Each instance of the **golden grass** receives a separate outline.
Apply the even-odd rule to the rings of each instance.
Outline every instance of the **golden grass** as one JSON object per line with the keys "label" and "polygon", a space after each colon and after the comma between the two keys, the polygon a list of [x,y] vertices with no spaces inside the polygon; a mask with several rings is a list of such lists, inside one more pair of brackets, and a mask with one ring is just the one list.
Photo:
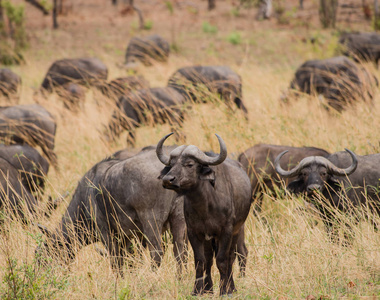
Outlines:
{"label": "golden grass", "polygon": [[[241,29],[244,43],[237,46],[230,45],[224,37],[239,25],[239,20],[225,14],[225,5],[219,10],[224,19],[215,13],[193,15],[186,11],[175,12],[172,22],[181,51],[170,56],[168,63],[138,68],[139,72],[148,79],[152,87],[165,86],[170,75],[180,67],[196,64],[227,64],[241,75],[243,80],[243,97],[249,112],[248,123],[239,111],[232,113],[222,104],[196,104],[186,118],[183,129],[187,144],[195,144],[201,149],[219,151],[214,133],[218,133],[226,142],[229,153],[239,153],[259,142],[297,146],[317,146],[332,152],[348,148],[360,155],[380,152],[380,94],[376,93],[373,105],[359,103],[340,114],[327,112],[314,96],[303,96],[285,106],[279,99],[282,91],[287,88],[297,67],[306,59],[332,56],[335,37],[328,31],[319,32],[327,42],[321,46],[302,43],[300,36],[308,36],[311,32],[301,28],[281,30],[266,28],[252,29],[262,25],[245,22]],[[355,237],[351,247],[331,243],[321,221],[315,224],[316,217],[297,213],[296,208],[302,206],[299,199],[287,196],[283,199],[274,200],[267,196],[264,202],[264,209],[260,220],[250,214],[246,223],[246,241],[249,253],[246,278],[237,278],[237,262],[235,268],[237,292],[233,299],[299,299],[307,296],[356,299],[361,297],[380,298],[380,234],[366,221],[353,226]],[[124,60],[126,41],[135,33],[130,25],[134,18],[125,20],[116,14],[113,23],[106,18],[115,12],[107,8],[103,18],[81,12],[83,28],[70,23],[74,18],[62,19],[62,29],[55,32],[43,29],[35,19],[32,23],[35,29],[30,50],[25,55],[28,64],[12,68],[23,77],[21,104],[37,101],[48,109],[56,118],[58,123],[55,149],[60,167],[60,174],[50,168],[43,202],[47,202],[48,195],[56,196],[68,190],[72,194],[78,182],[85,172],[101,159],[126,146],[125,133],[113,144],[104,143],[100,135],[114,108],[97,90],[87,91],[84,111],[74,114],[64,108],[57,95],[52,95],[45,99],[34,96],[34,92],[40,85],[47,69],[54,60],[66,57],[97,56],[109,66],[109,79],[127,75],[126,71],[117,65]],[[142,256],[130,258],[135,266],[126,270],[124,279],[111,272],[108,258],[100,256],[93,245],[80,250],[75,260],[69,265],[61,265],[53,260],[50,276],[63,284],[59,291],[51,284],[35,281],[47,291],[54,291],[53,299],[176,299],[189,299],[195,277],[192,256],[180,280],[176,278],[175,261],[170,244],[160,268],[152,271],[148,252],[144,251]],[[36,227],[6,219],[0,234],[0,279],[10,272],[7,268],[9,258],[16,259],[18,266],[34,266],[38,275],[47,274],[48,267],[36,267],[33,261],[35,248],[43,238]],[[170,130],[168,124],[137,128],[136,148],[154,144]],[[164,6],[156,5],[157,13],[147,12],[147,18],[154,20],[153,28],[168,38],[172,29],[162,23],[170,17]],[[39,216],[36,220],[51,229],[56,227],[69,201],[69,196],[49,220]],[[202,18],[210,20],[219,26],[218,34],[211,37],[201,31]],[[214,294],[202,298],[217,298],[218,272],[214,264],[213,278],[216,285]],[[5,283],[0,283],[0,293],[3,297],[8,287]],[[21,268],[17,274],[24,279],[26,270]],[[367,64],[378,77],[380,72]]]}

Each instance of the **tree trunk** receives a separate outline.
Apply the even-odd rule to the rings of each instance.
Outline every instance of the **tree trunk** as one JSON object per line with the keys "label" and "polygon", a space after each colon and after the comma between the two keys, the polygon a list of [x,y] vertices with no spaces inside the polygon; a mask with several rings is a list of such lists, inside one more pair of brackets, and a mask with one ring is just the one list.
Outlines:
{"label": "tree trunk", "polygon": [[212,10],[215,9],[216,5],[216,0],[208,0],[208,10]]}
{"label": "tree trunk", "polygon": [[320,0],[319,12],[319,16],[321,23],[324,28],[328,28],[330,27],[334,28],[336,23],[336,19],[338,4],[338,0]]}
{"label": "tree trunk", "polygon": [[58,9],[57,4],[57,0],[54,0],[53,3],[53,11],[52,15],[53,19],[53,28],[56,29],[59,27],[57,20],[57,11]]}
{"label": "tree trunk", "polygon": [[376,31],[380,30],[380,16],[379,5],[378,0],[374,0],[374,28]]}
{"label": "tree trunk", "polygon": [[38,9],[42,11],[44,15],[48,15],[49,13],[44,6],[40,4],[37,0],[24,0],[27,2],[31,4],[37,8]]}
{"label": "tree trunk", "polygon": [[0,23],[1,23],[0,25],[3,26],[4,24],[4,16],[2,4],[2,0],[0,0]]}
{"label": "tree trunk", "polygon": [[273,5],[272,4],[272,0],[261,0],[261,3],[257,14],[256,17],[257,20],[266,19],[270,19],[270,18],[272,14]]}
{"label": "tree trunk", "polygon": [[303,5],[304,0],[299,0],[299,8],[302,9],[304,8]]}
{"label": "tree trunk", "polygon": [[128,5],[132,7],[137,13],[139,18],[139,28],[142,29],[144,28],[144,22],[145,24],[142,12],[139,8],[134,5],[134,0],[128,0]]}

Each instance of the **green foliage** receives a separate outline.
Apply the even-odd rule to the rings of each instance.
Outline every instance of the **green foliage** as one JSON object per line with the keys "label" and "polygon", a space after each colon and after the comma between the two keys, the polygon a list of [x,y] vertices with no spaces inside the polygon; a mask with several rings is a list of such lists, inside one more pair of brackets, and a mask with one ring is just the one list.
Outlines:
{"label": "green foliage", "polygon": [[[3,23],[0,24],[0,35],[4,37],[0,43],[0,62],[5,65],[20,64],[23,60],[20,50],[27,48],[28,45],[26,32],[25,27],[25,13],[23,5],[17,5],[13,4],[8,0],[3,0],[1,4],[5,13],[5,16],[8,20],[9,28],[6,28],[5,24]],[[10,39],[6,39],[7,36]]]}
{"label": "green foliage", "polygon": [[234,6],[231,10],[231,15],[235,17],[238,17],[240,15],[240,11],[239,8],[235,7]]}
{"label": "green foliage", "polygon": [[202,29],[204,33],[216,34],[218,31],[218,30],[217,26],[212,25],[208,22],[206,21],[202,23]]}
{"label": "green foliage", "polygon": [[143,26],[144,31],[145,30],[149,30],[153,28],[153,21],[151,20],[146,20]]}
{"label": "green foliage", "polygon": [[132,293],[129,287],[129,286],[122,288],[119,293],[118,296],[118,300],[132,299],[133,297],[132,298]]}
{"label": "green foliage", "polygon": [[234,45],[238,45],[241,44],[242,40],[241,35],[239,32],[233,31],[235,32],[231,32],[227,37],[228,42],[229,42]]}
{"label": "green foliage", "polygon": [[377,17],[376,19],[376,15],[373,19],[372,24],[372,26],[375,31],[379,31],[380,29],[380,17]]}
{"label": "green foliage", "polygon": [[48,0],[40,0],[39,2],[47,11],[52,10],[53,6],[52,0],[50,3]]}
{"label": "green foliage", "polygon": [[257,7],[260,4],[261,0],[240,0],[240,6],[244,7],[245,8]]}
{"label": "green foliage", "polygon": [[25,262],[20,264],[17,260],[9,256],[6,262],[6,270],[3,276],[3,285],[0,290],[0,299],[44,299],[53,298],[56,293],[60,290],[63,290],[66,286],[66,278],[60,278],[56,275],[51,267],[48,267],[44,270],[40,268],[40,264],[35,260],[30,264]]}
{"label": "green foliage", "polygon": [[10,65],[18,65],[24,62],[24,59],[22,54],[18,51],[13,50],[11,45],[5,41],[0,41],[0,63],[7,66]]}
{"label": "green foliage", "polygon": [[172,2],[170,1],[165,1],[166,6],[172,16],[174,13],[174,7]]}
{"label": "green foliage", "polygon": [[170,44],[170,47],[173,52],[178,53],[180,52],[180,48],[177,42],[174,42]]}

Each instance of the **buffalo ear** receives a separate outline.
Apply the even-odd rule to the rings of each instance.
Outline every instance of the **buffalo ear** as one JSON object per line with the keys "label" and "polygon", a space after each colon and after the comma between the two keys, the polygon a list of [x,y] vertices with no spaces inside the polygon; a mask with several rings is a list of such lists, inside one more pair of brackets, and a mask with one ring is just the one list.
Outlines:
{"label": "buffalo ear", "polygon": [[296,194],[301,192],[304,185],[303,180],[299,179],[294,181],[293,181],[288,184],[287,189],[290,192]]}
{"label": "buffalo ear", "polygon": [[215,184],[215,173],[210,167],[206,166],[202,166],[199,177],[202,180],[206,180],[210,181],[211,184],[214,188]]}
{"label": "buffalo ear", "polygon": [[170,171],[171,167],[168,166],[164,167],[164,170],[163,168],[159,176],[158,175],[158,179],[161,179]]}

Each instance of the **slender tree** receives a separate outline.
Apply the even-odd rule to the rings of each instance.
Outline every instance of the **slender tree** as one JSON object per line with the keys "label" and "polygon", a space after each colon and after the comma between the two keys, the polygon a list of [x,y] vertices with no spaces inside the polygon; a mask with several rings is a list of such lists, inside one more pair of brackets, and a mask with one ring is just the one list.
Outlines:
{"label": "slender tree", "polygon": [[377,30],[375,31],[380,30],[380,13],[378,0],[374,0],[374,29]]}
{"label": "slender tree", "polygon": [[336,23],[337,10],[338,6],[338,0],[320,0],[319,12],[319,16],[321,23],[324,28],[328,28],[330,27],[334,28]]}

